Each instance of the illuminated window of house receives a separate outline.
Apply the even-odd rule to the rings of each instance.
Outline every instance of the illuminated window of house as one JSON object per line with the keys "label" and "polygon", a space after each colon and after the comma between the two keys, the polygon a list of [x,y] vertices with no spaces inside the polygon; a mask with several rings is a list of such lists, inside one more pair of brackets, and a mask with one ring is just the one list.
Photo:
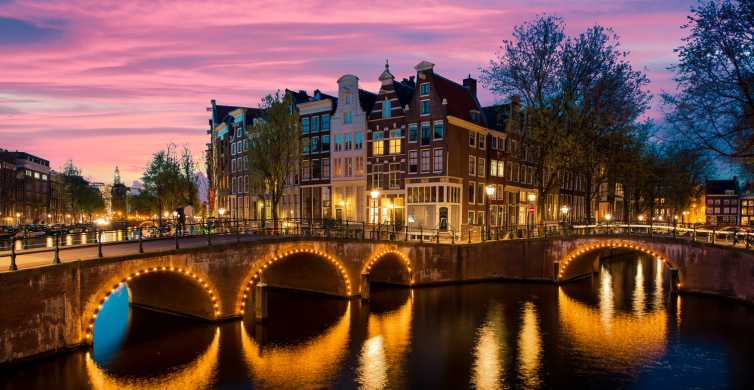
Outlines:
{"label": "illuminated window of house", "polygon": [[389,154],[399,154],[401,151],[401,129],[390,130],[389,149]]}
{"label": "illuminated window of house", "polygon": [[373,132],[372,137],[372,154],[376,156],[377,155],[384,155],[384,132],[380,131],[378,132]]}

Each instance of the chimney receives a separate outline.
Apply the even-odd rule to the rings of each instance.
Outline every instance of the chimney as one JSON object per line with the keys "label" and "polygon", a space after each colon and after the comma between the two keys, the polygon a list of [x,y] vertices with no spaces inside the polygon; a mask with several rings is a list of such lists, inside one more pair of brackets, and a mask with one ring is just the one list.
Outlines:
{"label": "chimney", "polygon": [[472,96],[476,98],[477,96],[477,81],[471,77],[470,73],[467,78],[463,79],[463,86],[471,92]]}

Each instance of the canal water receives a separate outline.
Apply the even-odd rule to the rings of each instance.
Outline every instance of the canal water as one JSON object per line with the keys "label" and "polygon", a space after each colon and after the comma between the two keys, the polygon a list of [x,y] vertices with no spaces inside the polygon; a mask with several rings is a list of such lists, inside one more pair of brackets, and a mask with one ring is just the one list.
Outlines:
{"label": "canal water", "polygon": [[375,289],[369,304],[286,292],[270,293],[270,320],[265,326],[235,321],[214,325],[128,307],[128,290],[120,290],[97,317],[94,349],[62,355],[0,371],[0,389],[226,389],[267,388],[313,389],[326,388],[400,389],[597,388],[679,389],[708,388],[754,389],[754,308],[721,299],[668,293],[666,273],[661,263],[649,258],[626,258],[603,263],[595,277],[561,287],[529,283],[485,283],[413,289]]}

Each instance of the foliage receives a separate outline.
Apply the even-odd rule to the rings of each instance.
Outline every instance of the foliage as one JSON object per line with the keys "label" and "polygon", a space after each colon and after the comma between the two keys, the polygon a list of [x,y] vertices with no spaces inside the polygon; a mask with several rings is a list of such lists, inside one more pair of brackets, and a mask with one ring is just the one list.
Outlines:
{"label": "foliage", "polygon": [[69,207],[72,211],[75,219],[81,219],[86,215],[90,221],[94,213],[104,211],[104,203],[101,192],[90,185],[90,183],[83,177],[80,169],[74,165],[73,160],[68,160],[63,167],[63,175],[69,202]]}
{"label": "foliage", "polygon": [[693,8],[686,24],[681,27],[689,34],[683,39],[683,45],[676,49],[680,62],[670,68],[676,73],[675,80],[678,84],[676,92],[662,94],[667,110],[667,119],[679,137],[691,140],[696,146],[720,156],[730,157],[741,163],[750,164],[754,156],[754,0],[713,0],[704,2]]}
{"label": "foliage", "polygon": [[138,197],[137,202],[141,203],[142,212],[156,212],[161,220],[164,212],[195,203],[197,198],[197,187],[195,183],[193,170],[195,165],[189,151],[186,147],[181,156],[177,156],[175,145],[171,144],[165,149],[154,154],[143,175],[144,188],[142,193]]}
{"label": "foliage", "polygon": [[293,178],[297,171],[299,157],[301,152],[299,119],[290,96],[282,95],[279,91],[263,98],[260,107],[264,113],[262,120],[258,120],[247,132],[248,142],[248,164],[252,191],[256,192],[260,198],[270,201],[273,220],[276,225],[278,220],[278,207],[286,188],[293,183]]}

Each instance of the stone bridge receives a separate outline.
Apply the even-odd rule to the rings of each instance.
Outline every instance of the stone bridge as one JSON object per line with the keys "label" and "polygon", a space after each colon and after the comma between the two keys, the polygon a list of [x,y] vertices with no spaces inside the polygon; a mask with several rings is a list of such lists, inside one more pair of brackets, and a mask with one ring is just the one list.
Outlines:
{"label": "stone bridge", "polygon": [[0,274],[0,364],[91,344],[95,319],[110,294],[124,283],[129,287],[131,303],[156,310],[214,321],[263,317],[266,310],[266,286],[328,294],[345,298],[368,297],[370,282],[413,286],[501,279],[538,281],[551,283],[564,282],[591,272],[598,257],[628,251],[641,252],[665,261],[675,274],[680,291],[716,294],[754,304],[754,251],[651,237],[610,235],[494,241],[462,245],[358,240],[318,239],[266,240],[72,262]]}

